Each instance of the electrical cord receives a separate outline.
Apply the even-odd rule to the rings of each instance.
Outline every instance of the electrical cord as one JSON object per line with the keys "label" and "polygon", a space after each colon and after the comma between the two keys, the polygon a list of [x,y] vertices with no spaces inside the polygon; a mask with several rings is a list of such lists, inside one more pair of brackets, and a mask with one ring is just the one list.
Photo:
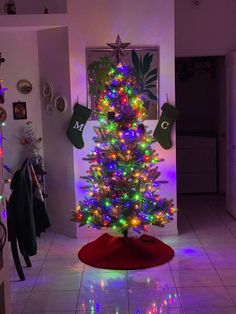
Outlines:
{"label": "electrical cord", "polygon": [[5,225],[0,221],[0,225],[3,230],[3,233],[0,239],[0,253],[2,252],[5,245],[6,244],[7,232]]}

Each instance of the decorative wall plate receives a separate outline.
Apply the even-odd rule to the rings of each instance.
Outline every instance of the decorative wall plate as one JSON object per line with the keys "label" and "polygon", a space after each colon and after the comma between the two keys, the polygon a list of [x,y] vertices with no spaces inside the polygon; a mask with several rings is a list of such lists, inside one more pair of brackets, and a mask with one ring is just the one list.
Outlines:
{"label": "decorative wall plate", "polygon": [[6,110],[2,107],[0,105],[0,122],[4,122],[7,118],[7,114]]}
{"label": "decorative wall plate", "polygon": [[55,108],[60,112],[65,112],[67,108],[66,98],[65,100],[65,98],[61,96],[57,96],[54,101]]}
{"label": "decorative wall plate", "polygon": [[17,82],[17,89],[20,93],[25,94],[29,94],[32,90],[32,84],[27,80],[23,79]]}
{"label": "decorative wall plate", "polygon": [[47,82],[45,82],[43,86],[42,93],[45,100],[50,103],[52,101],[53,97],[53,89],[51,85],[52,84],[50,84]]}

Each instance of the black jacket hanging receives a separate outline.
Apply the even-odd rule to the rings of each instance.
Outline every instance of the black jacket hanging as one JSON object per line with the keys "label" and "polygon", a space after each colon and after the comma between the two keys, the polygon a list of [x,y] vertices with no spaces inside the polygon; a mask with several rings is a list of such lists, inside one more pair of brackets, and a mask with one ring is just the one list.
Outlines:
{"label": "black jacket hanging", "polygon": [[34,195],[34,186],[30,170],[31,162],[27,159],[23,164],[20,170],[16,171],[13,177],[11,185],[12,193],[9,200],[7,208],[8,214],[8,222],[11,226],[15,233],[18,241],[20,251],[23,255],[34,256],[37,252],[37,248],[36,235],[40,235],[41,232],[46,230],[50,226],[50,222],[48,217],[44,203],[39,200],[35,200]]}

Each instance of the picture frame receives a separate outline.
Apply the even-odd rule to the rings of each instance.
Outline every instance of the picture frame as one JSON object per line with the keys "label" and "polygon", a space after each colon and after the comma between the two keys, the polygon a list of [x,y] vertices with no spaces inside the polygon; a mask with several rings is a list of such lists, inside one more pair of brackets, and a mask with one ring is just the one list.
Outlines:
{"label": "picture frame", "polygon": [[[144,95],[144,104],[147,110],[147,119],[154,120],[158,119],[160,110],[159,105],[159,47],[140,47],[138,48],[129,48],[125,49],[125,57],[123,62],[130,66],[131,72],[134,77],[136,77],[137,83],[140,88],[140,92]],[[94,111],[96,107],[96,102],[103,90],[104,90],[105,84],[108,78],[107,74],[110,67],[115,65],[116,61],[112,58],[113,50],[108,48],[87,48],[86,51],[87,84],[87,95],[88,107]],[[93,114],[91,118],[95,120],[98,118]]]}
{"label": "picture frame", "polygon": [[67,108],[67,104],[66,99],[62,96],[58,96],[56,97],[55,98],[54,103],[55,107],[58,111],[62,113],[65,112]]}
{"label": "picture frame", "polygon": [[42,89],[42,93],[44,100],[48,103],[52,102],[53,97],[54,93],[52,85],[48,82],[45,82],[43,85]]}
{"label": "picture frame", "polygon": [[13,116],[14,120],[18,120],[27,119],[27,113],[26,102],[19,101],[17,102],[13,102]]}
{"label": "picture frame", "polygon": [[31,82],[27,81],[29,80],[23,79],[21,81],[20,79],[17,83],[17,88],[18,92],[20,92],[22,94],[29,94],[32,90],[32,86]]}

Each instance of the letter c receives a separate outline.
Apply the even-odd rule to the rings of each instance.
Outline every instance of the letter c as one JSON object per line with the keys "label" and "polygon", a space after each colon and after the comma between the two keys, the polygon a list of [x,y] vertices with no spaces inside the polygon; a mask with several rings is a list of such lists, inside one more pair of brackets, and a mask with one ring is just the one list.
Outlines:
{"label": "letter c", "polygon": [[165,121],[161,123],[161,128],[166,129],[167,129],[170,123],[169,123]]}

